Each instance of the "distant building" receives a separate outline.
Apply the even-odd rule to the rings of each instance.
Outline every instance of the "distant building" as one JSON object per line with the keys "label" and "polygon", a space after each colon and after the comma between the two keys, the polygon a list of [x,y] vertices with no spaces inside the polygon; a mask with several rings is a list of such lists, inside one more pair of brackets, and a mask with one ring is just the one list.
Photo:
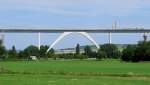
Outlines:
{"label": "distant building", "polygon": [[[74,48],[68,48],[64,49],[60,49],[55,51],[56,54],[60,54],[71,53],[75,54],[76,53],[76,49]],[[80,53],[84,53],[84,48],[81,48],[80,51]],[[94,49],[91,50],[94,51],[96,52],[97,50],[97,48],[94,48]]]}
{"label": "distant building", "polygon": [[65,49],[61,49],[54,51],[57,53],[55,54],[59,54],[70,53],[76,53],[75,48],[67,48]]}

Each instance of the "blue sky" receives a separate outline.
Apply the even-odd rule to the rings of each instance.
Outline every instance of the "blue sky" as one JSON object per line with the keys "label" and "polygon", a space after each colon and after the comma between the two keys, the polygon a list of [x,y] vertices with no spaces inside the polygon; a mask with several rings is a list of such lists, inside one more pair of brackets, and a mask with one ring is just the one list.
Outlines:
{"label": "blue sky", "polygon": [[[102,28],[109,28],[109,30],[112,26],[112,22],[116,20],[118,24],[118,28],[129,27],[135,27],[144,28],[148,29],[150,26],[150,21],[149,23],[150,17],[150,0],[0,0],[0,27],[32,27],[37,28],[35,27],[44,28],[62,27],[66,27],[69,29],[72,27],[80,27],[91,28],[95,27]],[[15,45],[17,49],[22,49],[31,44],[36,45],[38,44],[37,39],[37,34],[5,34],[5,46],[10,49],[12,45]],[[54,47],[57,49],[67,47],[74,47],[78,42],[82,45],[91,44],[89,41],[84,38],[79,36],[79,35],[74,34],[69,36],[68,36],[61,42],[56,46]],[[113,43],[138,43],[136,42],[142,39],[142,34],[113,34]],[[60,34],[42,34],[42,44],[46,45],[50,45]],[[108,41],[108,34],[91,34],[97,42],[101,44],[109,42]]]}

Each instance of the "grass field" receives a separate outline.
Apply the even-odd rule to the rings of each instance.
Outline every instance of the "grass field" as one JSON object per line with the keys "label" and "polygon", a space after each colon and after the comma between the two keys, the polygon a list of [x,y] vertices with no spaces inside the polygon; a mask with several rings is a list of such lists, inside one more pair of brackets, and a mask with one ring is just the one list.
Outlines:
{"label": "grass field", "polygon": [[66,61],[61,60],[55,61],[52,60],[48,61],[19,61],[13,62],[15,61],[10,61],[0,62],[0,85],[121,85],[119,84],[126,85],[150,85],[150,62],[130,63],[121,62],[116,60],[109,60],[99,61],[87,60],[83,61],[75,60],[64,60]]}

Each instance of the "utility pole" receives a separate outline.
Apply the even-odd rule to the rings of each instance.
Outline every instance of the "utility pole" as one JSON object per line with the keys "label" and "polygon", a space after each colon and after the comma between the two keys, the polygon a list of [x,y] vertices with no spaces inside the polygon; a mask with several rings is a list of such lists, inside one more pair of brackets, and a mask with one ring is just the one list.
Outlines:
{"label": "utility pole", "polygon": [[[112,29],[115,30],[117,29],[117,22],[115,20],[114,23],[112,25]],[[112,34],[113,33],[109,32],[109,44],[112,44]]]}
{"label": "utility pole", "polygon": [[111,36],[112,36],[110,31],[109,33],[109,44],[113,43],[112,42]]}

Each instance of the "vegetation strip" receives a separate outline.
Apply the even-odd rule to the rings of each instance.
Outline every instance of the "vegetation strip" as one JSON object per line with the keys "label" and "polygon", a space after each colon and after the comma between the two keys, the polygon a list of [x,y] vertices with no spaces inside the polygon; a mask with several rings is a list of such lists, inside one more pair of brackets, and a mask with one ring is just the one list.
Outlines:
{"label": "vegetation strip", "polygon": [[24,72],[23,71],[21,72],[22,71],[18,72],[6,70],[5,71],[1,71],[0,74],[30,74],[34,75],[38,74],[47,75],[51,74],[54,75],[64,75],[79,76],[105,76],[120,77],[150,77],[150,75],[143,75],[128,73],[123,73],[115,74],[111,73],[107,74],[108,73],[80,73],[82,72],[78,73],[80,72],[75,73],[74,71],[74,73],[70,72],[66,72],[58,71],[59,72],[54,71],[42,72],[26,72],[28,71]]}

